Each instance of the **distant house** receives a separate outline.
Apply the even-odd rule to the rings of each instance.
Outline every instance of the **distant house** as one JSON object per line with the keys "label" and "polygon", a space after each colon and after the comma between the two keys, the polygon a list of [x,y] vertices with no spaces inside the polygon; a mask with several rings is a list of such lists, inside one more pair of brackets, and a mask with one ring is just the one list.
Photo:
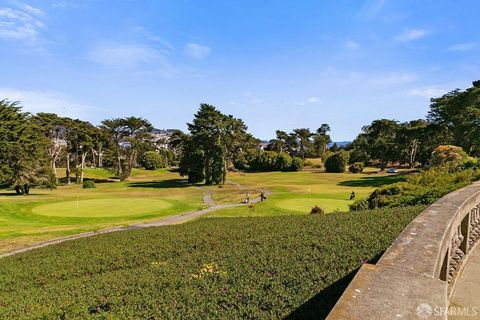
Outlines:
{"label": "distant house", "polygon": [[266,146],[267,147],[269,143],[269,141],[263,140],[261,141],[260,142],[258,148],[261,150],[265,150]]}
{"label": "distant house", "polygon": [[151,133],[152,138],[150,140],[156,144],[158,149],[168,149],[168,145],[171,135],[177,130],[173,129],[158,129],[154,128]]}

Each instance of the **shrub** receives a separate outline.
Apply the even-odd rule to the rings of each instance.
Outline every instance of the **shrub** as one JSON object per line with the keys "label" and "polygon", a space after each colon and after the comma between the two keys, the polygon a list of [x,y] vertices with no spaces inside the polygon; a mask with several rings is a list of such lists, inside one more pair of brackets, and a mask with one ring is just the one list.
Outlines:
{"label": "shrub", "polygon": [[349,157],[348,152],[342,150],[333,154],[325,160],[325,171],[328,172],[337,173],[341,173],[345,171],[345,168],[348,163],[348,161]]}
{"label": "shrub", "polygon": [[274,151],[260,151],[257,156],[250,164],[250,169],[258,171],[273,171],[277,170],[277,166],[276,166],[278,154]]}
{"label": "shrub", "polygon": [[466,163],[469,159],[469,158],[465,151],[461,147],[452,145],[440,145],[433,151],[431,157],[430,162],[432,166],[439,166],[443,165],[447,163],[454,166],[460,165]]}
{"label": "shrub", "polygon": [[289,171],[301,171],[303,168],[304,163],[302,159],[299,157],[293,157],[291,165],[289,169]]}
{"label": "shrub", "polygon": [[277,155],[276,166],[278,170],[284,171],[288,171],[292,164],[293,159],[292,158],[290,155],[284,152],[282,152]]}
{"label": "shrub", "polygon": [[145,169],[150,170],[154,170],[165,167],[165,162],[163,157],[158,153],[154,151],[146,151],[142,156],[140,160],[140,163]]}
{"label": "shrub", "polygon": [[96,188],[96,186],[93,180],[86,180],[88,181],[84,181],[83,186],[83,188],[87,189],[90,188]]}
{"label": "shrub", "polygon": [[359,173],[363,171],[364,169],[364,163],[362,162],[356,162],[352,164],[351,164],[348,169],[350,173]]}
{"label": "shrub", "polygon": [[310,214],[324,214],[325,212],[322,208],[318,206],[314,206],[314,208],[313,206],[310,212]]}

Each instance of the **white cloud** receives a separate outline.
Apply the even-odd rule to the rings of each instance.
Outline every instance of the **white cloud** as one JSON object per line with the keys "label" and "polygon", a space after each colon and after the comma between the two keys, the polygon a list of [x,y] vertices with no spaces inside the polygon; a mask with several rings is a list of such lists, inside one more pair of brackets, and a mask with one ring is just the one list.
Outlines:
{"label": "white cloud", "polygon": [[185,54],[195,59],[202,59],[210,54],[211,50],[210,47],[202,45],[195,43],[187,43],[184,48],[184,50]]}
{"label": "white cloud", "polygon": [[309,97],[307,100],[307,103],[312,104],[314,104],[320,102],[319,98],[314,96],[311,96],[313,97]]}
{"label": "white cloud", "polygon": [[372,19],[376,17],[380,12],[387,1],[388,0],[366,0],[358,13],[358,16],[364,19]]}
{"label": "white cloud", "polygon": [[410,96],[416,96],[420,97],[429,98],[439,97],[448,92],[448,90],[446,89],[430,87],[424,87],[422,88],[418,88],[409,90],[407,93]]}
{"label": "white cloud", "polygon": [[458,52],[470,51],[479,47],[479,43],[475,42],[468,42],[466,43],[458,43],[451,46],[446,50],[451,51],[460,51]]}
{"label": "white cloud", "polygon": [[91,61],[105,66],[114,67],[136,67],[142,64],[152,62],[165,61],[165,57],[161,52],[154,48],[145,45],[139,44],[105,43],[88,52],[86,58]]}
{"label": "white cloud", "polygon": [[9,88],[0,88],[0,99],[8,99],[11,101],[19,101],[22,106],[24,107],[23,110],[33,113],[44,112],[55,113],[61,116],[67,116],[77,118],[89,118],[92,114],[92,110],[98,109],[95,107],[75,102],[70,98],[56,91],[36,91],[24,90]]}
{"label": "white cloud", "polygon": [[360,48],[360,44],[354,41],[350,40],[346,40],[344,44],[346,48],[350,50],[354,50]]}
{"label": "white cloud", "polygon": [[45,13],[40,9],[24,4],[18,3],[17,8],[0,7],[0,39],[21,41],[25,41],[27,44],[35,46],[40,49],[41,49],[46,42],[42,39],[40,34],[42,30],[47,29],[41,19],[45,16]]}
{"label": "white cloud", "polygon": [[426,36],[430,33],[428,30],[422,29],[407,29],[395,36],[395,41],[400,42],[408,42],[422,38]]}

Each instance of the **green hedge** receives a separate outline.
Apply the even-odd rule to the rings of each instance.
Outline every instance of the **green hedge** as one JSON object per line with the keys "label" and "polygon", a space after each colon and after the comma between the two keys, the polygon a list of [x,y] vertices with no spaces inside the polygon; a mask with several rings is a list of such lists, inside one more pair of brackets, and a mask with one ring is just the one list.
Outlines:
{"label": "green hedge", "polygon": [[399,209],[384,209],[365,212],[322,215],[290,216],[255,218],[207,218],[185,224],[100,235],[45,247],[0,260],[0,319],[246,319],[279,319],[290,315],[291,319],[324,318],[345,288],[356,270],[362,263],[378,256],[388,247],[406,225],[421,211],[421,206]]}

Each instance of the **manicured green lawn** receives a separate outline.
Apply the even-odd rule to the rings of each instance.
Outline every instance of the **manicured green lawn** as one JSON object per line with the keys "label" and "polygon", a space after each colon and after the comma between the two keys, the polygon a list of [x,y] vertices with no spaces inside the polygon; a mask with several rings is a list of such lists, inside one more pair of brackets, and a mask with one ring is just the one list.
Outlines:
{"label": "manicured green lawn", "polygon": [[[129,181],[121,182],[113,177],[111,172],[101,169],[86,169],[85,177],[96,181],[96,189],[83,189],[81,185],[61,185],[55,190],[47,190],[33,189],[30,196],[16,196],[12,190],[0,190],[0,253],[47,239],[110,227],[157,219],[206,207],[202,200],[206,190],[210,190],[216,203],[240,203],[246,192],[250,192],[252,199],[263,190],[273,191],[266,201],[255,205],[254,211],[245,206],[217,211],[210,216],[236,216],[297,215],[308,214],[313,206],[318,205],[328,212],[348,210],[350,192],[354,190],[358,198],[365,197],[376,187],[398,181],[402,176],[373,173],[352,174],[348,173],[336,174],[328,174],[316,169],[310,169],[300,172],[228,173],[230,182],[222,188],[215,186],[191,186],[177,173],[165,169],[153,171],[135,169]],[[59,173],[65,171],[60,168]]]}
{"label": "manicured green lawn", "polygon": [[160,218],[206,207],[203,202],[204,191],[186,184],[184,180],[177,173],[166,170],[149,171],[137,169],[133,171],[132,177],[126,182],[120,182],[111,178],[112,174],[106,170],[98,169],[87,169],[85,175],[89,179],[93,179],[97,181],[95,189],[83,189],[81,185],[63,185],[54,190],[33,189],[30,196],[17,196],[10,190],[0,190],[0,253],[30,244],[49,239],[119,225],[123,225]]}
{"label": "manicured green lawn", "polygon": [[107,198],[105,199],[98,199],[65,201],[48,204],[44,204],[33,208],[32,213],[38,215],[53,217],[115,217],[141,215],[155,215],[171,207],[172,204],[164,200],[159,200],[140,198]]}
{"label": "manicured green lawn", "polygon": [[359,174],[345,173],[326,173],[318,169],[308,169],[301,172],[238,173],[229,173],[229,180],[235,184],[227,185],[223,188],[211,187],[214,194],[214,199],[221,203],[240,202],[248,190],[251,198],[258,196],[261,190],[268,190],[272,191],[265,202],[256,204],[254,210],[246,207],[229,208],[214,212],[209,216],[259,216],[285,214],[308,214],[313,206],[320,206],[328,213],[336,211],[348,211],[348,205],[352,203],[350,199],[351,192],[355,191],[356,199],[367,197],[374,189],[384,185],[394,183],[404,179],[404,175],[393,175],[385,173],[372,172],[371,169],[364,173]]}

